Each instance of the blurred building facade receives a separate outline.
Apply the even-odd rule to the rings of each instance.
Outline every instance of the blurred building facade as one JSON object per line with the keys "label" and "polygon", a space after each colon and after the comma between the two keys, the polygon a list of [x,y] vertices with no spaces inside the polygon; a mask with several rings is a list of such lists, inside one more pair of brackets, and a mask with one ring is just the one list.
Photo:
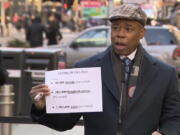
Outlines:
{"label": "blurred building facade", "polygon": [[[175,2],[180,1],[178,0],[1,0],[1,11],[1,17],[5,14],[5,16],[14,16],[12,15],[16,13],[20,15],[21,15],[28,12],[32,13],[43,12],[43,8],[48,6],[52,8],[57,7],[57,6],[75,11],[77,11],[81,9],[83,13],[81,13],[85,16],[94,16],[98,14],[100,14],[97,16],[103,16],[103,17],[107,16],[108,8],[110,3],[113,2],[113,5],[117,6],[118,5],[122,3],[133,3],[146,4],[146,6],[143,6],[147,12],[147,13],[152,14],[151,8],[152,10],[153,8],[154,15],[155,13],[154,17],[164,18],[170,16],[171,11]],[[45,8],[46,12],[47,8]],[[2,12],[6,12],[4,13],[2,13]]]}
{"label": "blurred building facade", "polygon": [[[19,16],[19,18],[26,16],[30,16],[34,14],[42,16],[42,20],[43,19],[45,23],[47,19],[51,14],[55,14],[57,16],[64,16],[64,18],[69,18],[69,20],[76,22],[74,23],[79,23],[79,25],[81,25],[85,19],[85,21],[89,18],[107,18],[109,13],[111,9],[123,3],[138,3],[143,9],[147,14],[149,18],[156,19],[164,20],[169,21],[167,20],[171,17],[173,8],[174,8],[174,4],[180,0],[1,0],[0,2],[1,6],[0,15],[1,26],[5,26],[8,22],[12,20],[13,16]],[[64,15],[65,12],[65,17]]]}

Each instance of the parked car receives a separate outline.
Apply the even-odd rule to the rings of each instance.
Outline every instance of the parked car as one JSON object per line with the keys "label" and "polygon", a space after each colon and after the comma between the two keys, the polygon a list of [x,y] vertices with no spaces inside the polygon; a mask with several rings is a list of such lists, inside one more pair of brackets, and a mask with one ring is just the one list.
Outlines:
{"label": "parked car", "polygon": [[[110,35],[110,27],[108,26],[95,26],[97,27],[92,27],[83,31],[67,43],[63,43],[59,45],[49,46],[48,48],[54,49],[62,47],[61,48],[66,52],[67,62],[67,67],[71,67],[75,62],[80,60],[91,56],[103,51],[104,50],[111,44]],[[141,42],[144,48],[152,55],[163,61],[176,67],[177,70],[180,74],[180,49],[176,40],[175,36],[166,28],[165,28],[158,26],[146,26],[145,28],[146,30],[145,35]]]}

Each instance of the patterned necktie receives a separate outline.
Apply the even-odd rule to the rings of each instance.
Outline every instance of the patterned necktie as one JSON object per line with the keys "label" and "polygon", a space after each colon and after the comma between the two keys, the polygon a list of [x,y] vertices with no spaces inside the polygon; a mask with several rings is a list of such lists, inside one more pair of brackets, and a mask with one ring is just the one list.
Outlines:
{"label": "patterned necktie", "polygon": [[127,57],[126,57],[122,59],[123,65],[124,63],[125,76],[125,81],[127,82],[129,74],[130,74],[131,64],[131,60]]}
{"label": "patterned necktie", "polygon": [[123,83],[121,85],[121,89],[122,87],[121,91],[120,106],[119,116],[118,127],[117,135],[122,135],[122,122],[123,122],[127,107],[127,89],[128,81],[128,77],[130,73],[131,65],[131,60],[127,57],[126,57],[121,60],[123,65],[121,66],[124,66],[124,73],[122,73],[123,77],[122,75],[123,78],[121,78]]}

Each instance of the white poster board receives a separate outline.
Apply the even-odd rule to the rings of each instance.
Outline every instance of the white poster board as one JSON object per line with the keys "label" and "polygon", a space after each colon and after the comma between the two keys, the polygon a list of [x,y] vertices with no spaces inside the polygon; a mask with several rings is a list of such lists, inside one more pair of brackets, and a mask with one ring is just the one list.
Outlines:
{"label": "white poster board", "polygon": [[64,69],[51,71],[47,71],[45,74],[45,84],[47,84],[51,91],[51,95],[46,97],[46,112],[49,113],[66,113],[87,112],[98,112],[102,111],[102,87],[101,72],[101,68],[99,67],[96,67],[92,68],[84,68]]}

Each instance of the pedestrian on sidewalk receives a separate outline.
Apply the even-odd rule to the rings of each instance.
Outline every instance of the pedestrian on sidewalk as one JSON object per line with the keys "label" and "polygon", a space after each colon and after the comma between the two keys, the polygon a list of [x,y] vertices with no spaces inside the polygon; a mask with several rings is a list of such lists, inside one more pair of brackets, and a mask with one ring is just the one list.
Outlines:
{"label": "pedestrian on sidewalk", "polygon": [[44,35],[46,34],[46,30],[45,26],[41,23],[41,18],[38,16],[36,16],[36,17],[32,19],[32,25],[31,23],[28,27],[27,25],[26,35],[26,39],[30,45],[30,47],[36,47],[43,46]]}
{"label": "pedestrian on sidewalk", "polygon": [[60,31],[60,28],[59,23],[55,18],[53,15],[49,17],[48,25],[47,30],[46,36],[48,41],[48,45],[56,45],[61,39],[62,41],[62,35]]}
{"label": "pedestrian on sidewalk", "polygon": [[[143,47],[140,43],[140,40],[144,37],[145,31],[144,27],[146,23],[147,17],[143,10],[139,6],[130,4],[123,4],[112,11],[109,18],[111,25],[111,39],[112,45],[102,52],[94,56],[76,63],[75,68],[96,67],[101,67],[103,112],[98,112],[51,114],[46,114],[45,96],[49,96],[51,92],[47,85],[42,84],[33,87],[30,91],[30,95],[33,102],[31,113],[32,119],[34,121],[59,131],[65,131],[73,128],[82,116],[84,121],[84,134],[87,135],[180,135],[180,93],[178,90],[178,80],[175,68],[168,65],[151,56]],[[39,99],[36,98],[40,93]]]}

